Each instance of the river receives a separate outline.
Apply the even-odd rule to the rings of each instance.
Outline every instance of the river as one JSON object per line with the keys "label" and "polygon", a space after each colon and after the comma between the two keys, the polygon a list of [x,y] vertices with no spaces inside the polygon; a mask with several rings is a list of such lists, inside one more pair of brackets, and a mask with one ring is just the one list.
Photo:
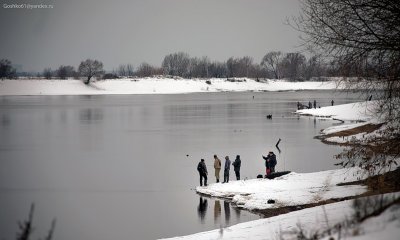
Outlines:
{"label": "river", "polygon": [[[196,167],[200,159],[204,158],[210,173],[209,182],[215,182],[213,175],[213,155],[217,154],[221,160],[227,155],[232,159],[239,154],[242,160],[242,178],[254,178],[264,171],[264,162],[260,156],[271,150],[275,152],[278,160],[277,171],[286,170],[301,172],[311,172],[335,168],[333,155],[340,152],[340,147],[327,145],[313,138],[322,129],[339,123],[294,115],[298,100],[304,104],[315,99],[319,106],[329,106],[332,99],[338,104],[359,101],[359,94],[330,91],[296,91],[288,92],[203,93],[168,95],[110,95],[88,96],[4,96],[0,98],[0,239],[14,239],[17,231],[17,222],[27,219],[30,204],[35,203],[34,225],[36,238],[45,236],[53,218],[57,219],[54,238],[58,240],[83,239],[87,240],[130,239],[153,239],[183,235],[213,229],[260,218],[254,214],[234,208],[222,200],[200,198],[193,190],[199,183]],[[274,145],[280,137],[280,154]],[[271,113],[272,119],[265,118]]]}

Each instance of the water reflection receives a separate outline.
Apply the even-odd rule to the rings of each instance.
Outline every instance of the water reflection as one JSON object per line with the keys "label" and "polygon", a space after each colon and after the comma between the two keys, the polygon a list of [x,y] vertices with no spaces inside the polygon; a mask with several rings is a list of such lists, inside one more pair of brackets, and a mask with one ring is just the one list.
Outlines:
{"label": "water reflection", "polygon": [[236,217],[237,220],[240,220],[240,209],[236,207],[234,208],[233,209],[235,213]]}
{"label": "water reflection", "polygon": [[224,204],[225,220],[226,224],[229,224],[230,218],[230,207],[229,202],[225,201],[224,200]]}
{"label": "water reflection", "polygon": [[[212,217],[213,217],[214,226],[223,227],[229,226],[231,222],[236,223],[240,221],[242,213],[245,217],[247,212],[242,212],[239,208],[232,206],[229,201],[224,201],[221,203],[222,200],[218,199],[208,199],[210,198],[199,196],[199,203],[197,209],[198,215],[199,221],[200,219],[201,224],[205,224],[210,221]],[[207,217],[208,201],[214,201],[213,216],[210,216]],[[233,211],[234,219],[231,219],[231,211]],[[222,214],[225,217],[221,218]]]}
{"label": "water reflection", "polygon": [[204,223],[207,209],[208,203],[207,204],[207,199],[206,199],[202,197],[200,197],[199,204],[197,210],[198,211],[198,215],[202,223]]}
{"label": "water reflection", "polygon": [[221,214],[221,207],[220,202],[219,200],[215,200],[214,207],[214,223],[217,223],[217,221],[219,218]]}
{"label": "water reflection", "polygon": [[9,126],[11,122],[10,119],[9,115],[7,115],[3,114],[1,120],[1,124],[4,128],[5,127]]}
{"label": "water reflection", "polygon": [[103,118],[103,113],[101,109],[95,108],[88,108],[80,110],[79,117],[81,122],[84,123],[93,123],[97,121],[101,121]]}

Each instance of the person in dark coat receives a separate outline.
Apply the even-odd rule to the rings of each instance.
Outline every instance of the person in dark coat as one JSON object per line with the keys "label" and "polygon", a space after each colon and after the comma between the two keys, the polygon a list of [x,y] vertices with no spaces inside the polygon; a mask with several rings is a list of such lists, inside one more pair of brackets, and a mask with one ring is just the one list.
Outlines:
{"label": "person in dark coat", "polygon": [[224,173],[224,182],[222,183],[228,183],[229,181],[229,174],[231,161],[230,161],[228,156],[225,157]]}
{"label": "person in dark coat", "polygon": [[315,101],[314,99],[313,106],[315,110],[317,107],[316,99]]}
{"label": "person in dark coat", "polygon": [[268,157],[262,156],[265,161],[266,170],[266,174],[269,175],[271,173],[275,172],[275,167],[277,163],[276,156],[271,150],[267,156]]}
{"label": "person in dark coat", "polygon": [[240,180],[240,172],[241,162],[240,155],[237,155],[236,158],[232,164],[234,167],[234,169],[237,181],[238,180]]}
{"label": "person in dark coat", "polygon": [[334,106],[334,100],[331,100],[331,106]]}
{"label": "person in dark coat", "polygon": [[201,160],[198,165],[197,168],[198,171],[200,176],[200,186],[203,186],[203,177],[204,179],[204,186],[207,186],[207,176],[208,174],[207,169],[205,164],[204,159],[201,159]]}

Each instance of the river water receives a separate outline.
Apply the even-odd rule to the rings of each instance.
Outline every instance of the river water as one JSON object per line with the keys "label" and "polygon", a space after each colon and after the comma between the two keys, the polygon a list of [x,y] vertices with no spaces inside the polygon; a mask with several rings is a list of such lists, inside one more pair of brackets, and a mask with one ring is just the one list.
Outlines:
{"label": "river water", "polygon": [[[318,120],[311,117],[299,117],[293,114],[297,106],[297,101],[304,103],[315,100],[319,106],[328,106],[333,98],[337,104],[359,101],[357,94],[329,91],[299,91],[295,92],[225,93],[206,93],[167,95],[129,95],[73,96],[0,96],[0,239],[14,239],[17,231],[17,222],[27,218],[30,204],[35,203],[34,225],[36,238],[45,236],[53,217],[57,219],[55,238],[59,240],[82,239],[88,240],[129,239],[153,239],[183,235],[213,229],[260,218],[254,214],[236,209],[222,200],[200,198],[193,190],[198,184],[197,162],[204,157],[210,174],[209,182],[215,182],[213,175],[213,155],[218,154],[221,160],[227,155],[232,159],[239,154],[242,160],[242,178],[254,178],[264,171],[264,162],[260,156],[271,150],[276,152],[278,160],[277,170],[287,170],[299,172],[310,172],[335,168],[333,155],[340,152],[340,147],[325,145],[313,138],[322,129],[337,123]],[[282,153],[278,153],[275,144],[280,137]],[[272,119],[265,118],[267,114],[272,114]]]}

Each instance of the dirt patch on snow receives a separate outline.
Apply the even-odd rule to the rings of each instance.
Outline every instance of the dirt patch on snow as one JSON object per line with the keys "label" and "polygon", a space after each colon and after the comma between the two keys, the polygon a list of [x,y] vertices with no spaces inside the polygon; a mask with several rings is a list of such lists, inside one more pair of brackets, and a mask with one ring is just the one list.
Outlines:
{"label": "dirt patch on snow", "polygon": [[346,197],[342,198],[330,199],[309,204],[300,205],[292,206],[287,206],[268,209],[259,210],[255,210],[252,212],[259,214],[265,218],[267,218],[283,214],[308,208],[332,203],[346,200],[355,199],[361,197],[369,196],[400,191],[400,167],[395,170],[384,174],[370,177],[364,180],[339,184],[337,185],[364,185],[368,186],[368,191],[360,195],[356,196]]}
{"label": "dirt patch on snow", "polygon": [[319,139],[324,143],[327,144],[338,145],[342,145],[346,146],[351,144],[348,143],[338,143],[327,141],[326,140],[327,138],[334,137],[346,137],[354,135],[361,133],[370,133],[374,131],[379,129],[383,124],[384,123],[378,124],[373,124],[370,123],[357,127],[341,131],[329,134],[317,136],[314,138]]}

